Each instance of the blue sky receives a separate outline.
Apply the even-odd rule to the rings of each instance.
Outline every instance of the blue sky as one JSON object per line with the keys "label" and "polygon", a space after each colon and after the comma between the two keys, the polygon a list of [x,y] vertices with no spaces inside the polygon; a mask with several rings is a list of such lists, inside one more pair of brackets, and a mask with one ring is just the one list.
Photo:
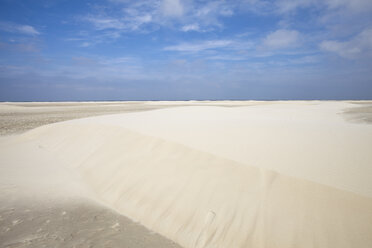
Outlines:
{"label": "blue sky", "polygon": [[85,1],[51,0],[0,0],[0,101],[115,100],[176,100],[201,99],[372,99],[372,0],[277,0],[243,0],[229,1],[163,0],[141,1],[119,0]]}

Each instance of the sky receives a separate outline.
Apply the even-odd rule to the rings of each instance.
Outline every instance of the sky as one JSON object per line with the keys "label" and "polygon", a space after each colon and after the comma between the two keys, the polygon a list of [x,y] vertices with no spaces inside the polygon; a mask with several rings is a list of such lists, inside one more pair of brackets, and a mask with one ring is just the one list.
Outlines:
{"label": "sky", "polygon": [[372,0],[234,0],[226,1],[186,0],[146,0],[142,1],[120,0],[75,1],[63,0],[0,0],[0,101],[73,101],[96,100],[213,100],[226,99],[237,100],[344,99],[372,99]]}

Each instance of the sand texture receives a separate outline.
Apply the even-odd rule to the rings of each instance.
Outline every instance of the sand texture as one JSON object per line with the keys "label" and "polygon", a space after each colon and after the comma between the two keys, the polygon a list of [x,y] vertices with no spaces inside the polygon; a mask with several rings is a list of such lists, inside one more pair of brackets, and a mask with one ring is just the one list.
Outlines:
{"label": "sand texture", "polygon": [[[175,244],[134,224],[124,216],[140,223],[149,229],[185,247],[238,247],[269,248],[306,247],[350,247],[367,248],[372,247],[372,126],[363,116],[368,115],[371,103],[299,101],[296,102],[202,103],[173,104],[179,106],[142,112],[108,115],[67,121],[43,126],[21,134],[0,139],[0,184],[1,198],[0,239],[4,247],[41,247],[42,242],[50,242],[45,246],[84,247],[83,243],[99,247],[171,247]],[[20,222],[33,223],[37,228],[18,227]],[[47,224],[55,222],[64,228],[50,229]],[[148,237],[140,245],[137,237]],[[70,223],[81,227],[74,229]],[[166,106],[172,103],[157,103]],[[131,226],[140,229],[132,231]],[[31,208],[35,214],[29,214]]]}

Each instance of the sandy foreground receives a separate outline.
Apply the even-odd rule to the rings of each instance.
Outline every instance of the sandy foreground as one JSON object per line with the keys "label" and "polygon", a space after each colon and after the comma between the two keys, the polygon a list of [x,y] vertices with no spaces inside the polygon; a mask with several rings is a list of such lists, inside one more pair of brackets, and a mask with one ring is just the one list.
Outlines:
{"label": "sandy foreground", "polygon": [[265,247],[269,248],[306,247],[345,247],[371,248],[372,242],[372,102],[295,101],[291,102],[158,102],[36,103],[0,103],[1,134],[0,141],[0,247],[180,247]]}

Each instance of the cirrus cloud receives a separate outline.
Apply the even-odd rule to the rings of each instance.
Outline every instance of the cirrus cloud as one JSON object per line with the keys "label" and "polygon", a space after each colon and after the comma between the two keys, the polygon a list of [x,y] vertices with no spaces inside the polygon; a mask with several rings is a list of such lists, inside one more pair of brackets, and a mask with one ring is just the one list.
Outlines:
{"label": "cirrus cloud", "polygon": [[18,33],[28,35],[38,35],[41,33],[38,31],[33,27],[29,25],[21,25],[9,22],[0,22],[0,30],[1,30],[12,33]]}

